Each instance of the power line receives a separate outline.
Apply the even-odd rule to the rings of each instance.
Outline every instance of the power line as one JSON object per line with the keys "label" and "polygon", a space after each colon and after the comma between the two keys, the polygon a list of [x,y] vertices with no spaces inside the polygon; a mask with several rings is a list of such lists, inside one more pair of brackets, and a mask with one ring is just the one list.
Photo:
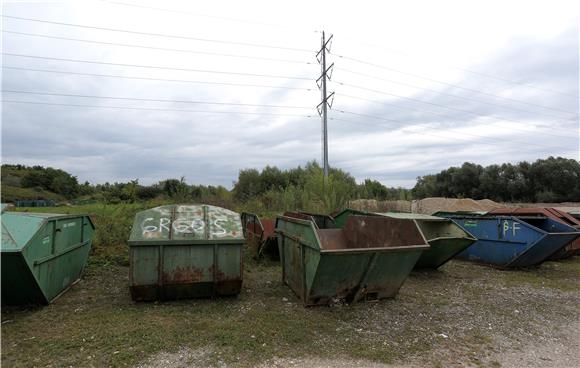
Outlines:
{"label": "power line", "polygon": [[173,79],[168,79],[144,77],[138,77],[117,75],[89,73],[85,73],[66,71],[62,71],[41,69],[25,68],[10,66],[2,66],[3,69],[8,69],[28,71],[75,75],[99,77],[117,78],[128,79],[171,82],[188,83],[198,84],[219,85],[265,88],[287,89],[292,90],[312,91],[315,89],[285,86],[263,85],[257,84],[235,83],[219,82]]}
{"label": "power line", "polygon": [[[256,115],[279,116],[293,117],[310,118],[317,118],[316,116],[310,115],[291,114],[281,113],[255,112],[223,111],[201,110],[188,110],[178,109],[156,108],[131,107],[121,106],[92,105],[80,104],[47,103],[45,102],[25,101],[11,100],[2,99],[0,102],[39,105],[87,108],[102,108],[109,109],[132,110],[155,111],[175,112],[198,113],[218,114],[245,115]],[[406,123],[400,121],[389,119],[384,119],[365,114],[361,114],[340,110],[335,110],[341,113],[351,114],[366,117],[376,118],[377,119],[394,123],[398,125],[406,125]],[[376,124],[372,124],[361,122],[356,122],[338,118],[330,117],[330,120],[345,121],[355,124],[359,124],[371,126],[376,126]],[[443,136],[422,132],[405,132],[405,134],[417,134],[433,136],[443,138],[448,138]],[[491,139],[491,138],[464,133],[455,132],[456,134],[472,136],[487,139]],[[498,145],[481,141],[477,143],[483,144]],[[553,147],[541,145],[544,148],[562,148],[560,147]],[[540,146],[540,145],[527,143],[525,145],[533,145]]]}
{"label": "power line", "polygon": [[[447,131],[453,132],[455,134],[485,139],[502,140],[502,141],[515,143],[527,145],[532,145],[544,148],[548,148],[553,149],[557,147],[555,147],[537,144],[525,142],[515,141],[510,139],[492,138],[484,136],[467,133],[459,132],[455,130],[448,129]],[[391,119],[387,119],[371,115],[365,114],[356,113],[348,111],[340,110],[336,109],[337,112],[347,114],[375,119],[382,121],[393,123],[397,125],[402,126],[409,127],[408,123],[403,122],[398,120]],[[412,125],[415,126],[421,126],[425,127],[425,125]]]}
{"label": "power line", "polygon": [[242,103],[224,102],[197,101],[189,100],[160,99],[146,98],[121,97],[111,96],[101,96],[93,95],[73,94],[27,91],[17,90],[3,89],[2,92],[5,93],[26,94],[37,95],[56,96],[67,97],[94,98],[101,99],[124,100],[154,102],[182,103],[195,104],[220,105],[235,106],[258,107],[278,108],[299,109],[308,109],[313,110],[313,107],[304,106],[286,105],[253,104]]}
{"label": "power line", "polygon": [[185,68],[167,67],[150,65],[117,63],[93,61],[87,60],[62,58],[32,55],[9,53],[4,52],[1,54],[10,56],[48,60],[61,61],[102,65],[129,67],[156,69],[181,71],[196,72],[210,73],[232,75],[236,75],[258,77],[281,78],[285,79],[306,80],[312,81],[315,78],[286,76],[266,74],[248,73],[209,70]]}
{"label": "power line", "polygon": [[[373,103],[395,108],[406,111],[410,109],[422,113],[426,113],[439,116],[446,118],[450,118],[450,116],[445,114],[440,113],[433,111],[416,108],[399,106],[381,101],[351,95],[342,93],[337,96],[344,97],[364,101],[371,102]],[[561,138],[569,138],[567,139],[575,138],[568,135],[560,135],[549,133],[541,133],[543,134]],[[517,130],[524,132],[530,133],[533,131],[523,129],[511,128]],[[552,130],[554,128],[549,128]]]}
{"label": "power line", "polygon": [[[483,91],[466,87],[461,86],[456,84],[450,83],[427,77],[413,73],[407,72],[397,69],[369,62],[355,58],[348,57],[348,56],[333,54],[336,57],[371,66],[381,69],[392,71],[401,74],[411,76],[417,78],[426,80],[437,83],[468,91],[501,99],[511,100],[517,102],[522,102],[519,100],[497,95]],[[538,106],[543,108],[561,112],[573,114],[574,112],[548,107],[541,105],[533,104],[534,106]]]}
{"label": "power line", "polygon": [[[329,120],[344,122],[355,125],[364,125],[376,128],[377,124],[367,123],[361,122],[345,119],[330,117]],[[404,134],[431,136],[432,137],[442,138],[446,140],[450,138],[445,136],[429,133],[412,131],[405,131]],[[477,141],[476,144],[481,144],[496,147],[499,145],[496,143],[492,143],[484,141]],[[453,140],[457,139],[468,142],[473,142],[470,139],[454,137]],[[549,147],[555,149],[562,147]]]}
{"label": "power line", "polygon": [[310,31],[306,31],[300,28],[286,25],[261,22],[244,19],[235,18],[219,16],[214,15],[197,13],[188,11],[163,8],[148,6],[137,4],[122,2],[120,1],[98,0],[107,3],[145,9],[158,11],[162,11],[179,14],[194,15],[192,16],[204,17],[222,20],[233,22],[237,22],[249,24],[252,24],[269,27],[286,29],[296,31],[300,31],[306,33],[319,33],[321,32],[316,30]]}
{"label": "power line", "polygon": [[6,30],[2,30],[3,33],[15,34],[34,37],[54,39],[79,42],[107,45],[155,50],[187,53],[207,55],[240,58],[278,62],[301,64],[314,65],[313,63],[304,61],[277,58],[273,58],[254,56],[235,54],[222,53],[203,51],[184,49],[167,48],[161,47],[149,46],[130,44],[90,40],[39,34]]}
{"label": "power line", "polygon": [[314,118],[317,116],[309,115],[292,114],[280,113],[258,112],[221,111],[205,110],[188,110],[178,109],[156,108],[131,107],[121,106],[94,105],[76,104],[52,103],[29,101],[7,100],[3,98],[0,102],[27,104],[39,105],[60,106],[71,107],[94,108],[108,108],[112,109],[135,110],[155,111],[178,112],[199,113],[222,114],[258,115],[279,116],[299,117],[306,118]]}
{"label": "power line", "polygon": [[19,20],[64,26],[108,31],[151,36],[198,41],[203,42],[209,42],[223,44],[238,45],[263,48],[305,52],[312,53],[312,50],[306,49],[272,45],[259,44],[244,42],[211,39],[187,36],[172,35],[168,34],[147,32],[113,28],[93,26],[53,21],[42,19],[21,17],[8,15],[2,15],[2,17],[12,19]]}
{"label": "power line", "polygon": [[[495,138],[489,138],[485,136],[467,133],[460,132],[456,130],[448,129],[446,130],[457,134],[469,136],[479,138],[499,140],[521,144],[531,144],[529,142],[516,141],[511,139]],[[370,118],[384,121],[393,122],[400,124],[406,124],[397,120],[383,118],[371,115],[351,112],[342,110],[336,110],[342,113],[349,114],[357,116]],[[553,147],[542,145],[536,144],[532,144],[541,147],[546,147],[551,148]],[[415,126],[425,126],[425,124],[416,124]],[[408,126],[408,122],[406,125]]]}
{"label": "power line", "polygon": [[[493,106],[497,106],[505,109],[522,112],[529,112],[529,111],[495,103],[483,101],[477,99],[440,91],[435,89],[428,88],[384,78],[378,77],[368,74],[354,71],[342,68],[336,68],[339,70],[345,72],[370,78],[377,80],[387,81],[391,83],[409,87],[423,90],[432,92],[438,94],[447,96],[468,101],[473,101],[479,103]],[[534,112],[540,114],[554,118],[560,119],[569,120],[560,116],[551,115],[544,112]],[[515,100],[525,104],[542,108],[546,108],[544,106],[517,100]]]}
{"label": "power line", "polygon": [[[443,117],[448,119],[451,117],[448,115],[432,111],[409,107],[404,107],[391,104],[376,100],[359,97],[341,93],[340,92],[339,96],[364,101],[366,101],[382,105],[396,108],[402,110],[413,110],[422,113],[426,113]],[[543,132],[542,134],[556,137],[570,139],[575,138],[568,135],[560,135],[551,133]],[[518,130],[527,133],[533,133],[529,130],[516,128],[512,127],[513,130]],[[549,129],[553,130],[552,128]]]}
{"label": "power line", "polygon": [[[452,107],[427,101],[422,100],[410,97],[403,96],[387,92],[368,88],[360,86],[344,83],[338,82],[334,82],[340,85],[365,90],[376,93],[400,98],[421,103],[439,107],[451,110],[469,114],[474,116],[483,117],[489,117],[486,115],[477,113],[469,110],[465,110]],[[510,119],[500,117],[500,119],[511,122],[520,123],[526,123],[521,121]],[[547,132],[543,134],[548,134]]]}
{"label": "power line", "polygon": [[[514,85],[520,85],[539,90],[551,93],[553,93],[577,99],[579,97],[571,94],[546,88],[534,86],[533,84],[517,81],[512,80],[507,78],[476,71],[462,67],[460,67],[446,63],[445,67],[459,70],[476,75],[487,78],[496,80]],[[355,41],[357,45],[361,45],[370,48],[374,48],[393,53],[396,53],[404,55],[408,57],[417,57],[415,56],[403,51],[385,48],[381,46],[368,43],[362,42],[358,39],[351,38],[347,36],[346,39],[350,39]]]}

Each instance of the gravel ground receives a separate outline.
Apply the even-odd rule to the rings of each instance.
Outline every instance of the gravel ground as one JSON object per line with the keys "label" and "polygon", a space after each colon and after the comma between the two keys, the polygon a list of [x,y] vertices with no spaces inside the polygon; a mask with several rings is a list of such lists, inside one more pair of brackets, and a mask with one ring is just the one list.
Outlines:
{"label": "gravel ground", "polygon": [[554,336],[547,338],[540,338],[525,345],[520,349],[501,352],[494,358],[500,363],[502,367],[511,368],[521,367],[536,368],[554,367],[563,368],[567,368],[580,367],[580,321],[573,321],[570,325],[565,327],[562,331]]}
{"label": "gravel ground", "polygon": [[459,261],[450,262],[437,271],[411,273],[396,298],[372,303],[305,308],[290,290],[281,282],[279,265],[248,262],[245,268],[244,287],[239,297],[208,300],[186,300],[162,303],[135,303],[130,300],[127,285],[128,267],[91,265],[82,280],[54,303],[47,307],[2,309],[2,366],[9,367],[191,367],[434,367],[580,367],[580,257],[571,260],[544,263],[541,267],[526,270],[506,271]]}
{"label": "gravel ground", "polygon": [[[463,362],[461,357],[455,355],[450,351],[444,351],[434,352],[440,357],[438,366],[476,366],[486,366],[510,368],[544,368],[548,367],[561,368],[569,368],[580,367],[580,322],[576,320],[555,336],[538,339],[523,345],[521,349],[510,349],[503,351],[499,350],[487,357],[490,362],[470,363]],[[260,368],[276,367],[311,368],[415,368],[433,366],[427,359],[414,359],[405,363],[385,364],[364,360],[354,360],[347,357],[328,359],[313,357],[300,358],[275,358],[269,359],[258,366]],[[236,364],[226,364],[216,352],[209,348],[192,350],[184,348],[176,353],[163,352],[152,357],[145,363],[137,366],[139,368],[151,368],[172,367],[179,368],[226,367],[232,367]],[[441,357],[446,357],[442,361]]]}
{"label": "gravel ground", "polygon": [[[272,357],[262,362],[259,367],[482,367],[534,368],[557,367],[567,368],[580,367],[580,283],[577,259],[565,263],[548,263],[538,269],[518,271],[503,271],[463,262],[452,262],[437,272],[416,272],[412,274],[396,299],[353,306],[339,305],[328,309],[347,312],[356,309],[355,317],[337,320],[336,329],[341,337],[320,336],[314,344],[321,347],[356,339],[367,343],[371,350],[381,346],[401,354],[390,364],[378,363],[372,360],[354,359],[348,356],[331,358],[314,356]],[[211,347],[203,350],[183,349],[173,354],[163,353],[153,357],[140,367],[154,368],[167,366],[186,367],[217,367],[238,366],[237,362],[228,364]]]}

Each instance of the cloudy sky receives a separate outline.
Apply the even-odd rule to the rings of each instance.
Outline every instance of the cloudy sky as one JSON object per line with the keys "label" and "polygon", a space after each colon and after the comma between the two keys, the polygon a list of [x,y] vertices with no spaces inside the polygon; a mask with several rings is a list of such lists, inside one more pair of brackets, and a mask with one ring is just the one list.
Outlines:
{"label": "cloudy sky", "polygon": [[381,5],[377,2],[247,1],[83,1],[4,1],[2,7],[2,162],[52,166],[67,170],[83,181],[98,183],[138,179],[146,185],[170,177],[185,176],[189,183],[232,185],[240,168],[272,166],[291,168],[321,157],[321,124],[316,109],[321,97],[315,81],[321,71],[315,57],[323,30],[334,36],[327,62],[335,64],[328,88],[336,94],[329,116],[329,165],[347,170],[359,180],[370,177],[390,186],[413,187],[416,177],[469,161],[484,165],[557,156],[579,159],[579,16],[575,2],[487,1],[408,1]]}

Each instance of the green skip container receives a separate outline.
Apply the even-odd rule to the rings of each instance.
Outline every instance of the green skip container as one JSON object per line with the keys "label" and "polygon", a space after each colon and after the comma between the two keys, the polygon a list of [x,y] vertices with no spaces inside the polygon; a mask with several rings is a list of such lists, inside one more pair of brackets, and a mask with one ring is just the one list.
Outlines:
{"label": "green skip container", "polygon": [[368,213],[350,209],[346,209],[336,215],[335,220],[338,224],[344,223],[349,216],[354,215],[360,215],[381,216],[400,219],[406,219],[415,221],[421,232],[430,246],[429,249],[424,250],[414,268],[417,269],[437,269],[478,240],[459,226],[449,219],[429,215],[410,213],[396,213],[392,212],[382,213]]}
{"label": "green skip container", "polygon": [[40,304],[49,304],[67,290],[80,279],[90,253],[92,237],[95,229],[89,215],[70,215],[39,213],[11,212],[2,212],[1,217],[2,234],[1,253],[1,290],[2,304],[11,305]]}
{"label": "green skip container", "polygon": [[242,282],[242,254],[245,241],[239,213],[222,208],[208,205],[166,205],[139,212],[135,217],[129,241],[130,253],[130,290],[133,301],[166,300],[188,298],[198,298],[236,295],[240,293]]}
{"label": "green skip container", "polygon": [[395,218],[401,218],[414,219],[417,223],[420,229],[431,248],[424,251],[418,261],[415,267],[417,269],[437,269],[477,241],[475,237],[464,230],[452,221],[453,220],[428,215],[407,213],[379,213],[379,215]]}
{"label": "green skip container", "polygon": [[277,218],[276,226],[282,266],[283,280],[303,302],[305,306],[330,304],[338,300],[352,303],[363,300],[376,300],[395,296],[406,279],[423,251],[429,247],[413,220],[399,219],[375,216],[352,216],[346,220],[342,227],[338,229],[330,217],[323,221],[319,218],[303,213],[287,213]]}

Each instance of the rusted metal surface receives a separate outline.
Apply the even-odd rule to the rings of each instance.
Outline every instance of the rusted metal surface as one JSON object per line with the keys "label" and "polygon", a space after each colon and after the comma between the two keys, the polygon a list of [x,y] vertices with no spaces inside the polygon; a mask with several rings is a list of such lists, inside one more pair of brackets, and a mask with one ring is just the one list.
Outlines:
{"label": "rusted metal surface", "polygon": [[234,295],[240,292],[242,281],[242,253],[244,241],[242,225],[238,214],[223,208],[205,205],[170,205],[139,212],[136,216],[129,241],[130,249],[130,289],[133,300],[157,300]]}
{"label": "rusted metal surface", "polygon": [[333,250],[348,249],[349,247],[347,239],[342,229],[327,229],[323,230],[317,230],[317,234],[320,241],[320,245],[321,249],[328,250]]}
{"label": "rusted metal surface", "polygon": [[266,255],[275,260],[279,259],[277,240],[275,233],[275,220],[273,219],[261,218],[252,213],[243,212],[241,215],[242,224],[248,247],[257,258]]}
{"label": "rusted metal surface", "polygon": [[[441,266],[475,242],[477,240],[452,221],[448,219],[422,214],[384,212],[386,213],[368,213],[348,208],[334,214],[335,221],[339,227],[343,226],[348,218],[354,216],[379,216],[398,219],[407,219],[414,220],[418,226],[423,236],[431,247],[424,251],[415,266],[416,269],[423,268],[435,269]],[[400,232],[402,236],[405,236],[404,232]]]}
{"label": "rusted metal surface", "polygon": [[416,223],[411,220],[404,220],[385,217],[367,216],[353,216],[347,220],[343,229],[350,248],[394,247],[409,244],[424,244],[425,240],[418,229]]}
{"label": "rusted metal surface", "polygon": [[[559,222],[573,227],[580,230],[580,220],[574,217],[568,213],[551,207],[527,207],[525,208],[502,208],[493,210],[489,212],[489,215],[510,215],[518,217],[547,217]],[[580,238],[577,238],[549,258],[551,260],[556,260],[568,258],[580,254]]]}
{"label": "rusted metal surface", "polygon": [[524,208],[502,208],[493,210],[487,213],[491,215],[501,215],[524,216],[529,216],[548,217],[573,227],[580,227],[580,220],[576,219],[571,215],[563,211],[559,210],[555,208],[545,207],[528,207]]}
{"label": "rusted metal surface", "polygon": [[[337,299],[343,299],[349,303],[361,300],[375,300],[395,296],[423,251],[429,248],[413,220],[366,216],[354,216],[348,219],[342,229],[337,229],[330,216],[318,215],[318,219],[325,219],[317,223],[313,214],[297,213],[288,213],[288,216],[279,216],[276,225],[283,272],[283,280],[303,302],[305,306],[327,304]],[[403,229],[403,235],[399,235],[399,229]]]}
{"label": "rusted metal surface", "polygon": [[[203,281],[204,277],[204,271],[195,267],[177,267],[169,272],[163,272],[163,284],[185,284],[199,282]],[[213,274],[213,265],[208,271]]]}

